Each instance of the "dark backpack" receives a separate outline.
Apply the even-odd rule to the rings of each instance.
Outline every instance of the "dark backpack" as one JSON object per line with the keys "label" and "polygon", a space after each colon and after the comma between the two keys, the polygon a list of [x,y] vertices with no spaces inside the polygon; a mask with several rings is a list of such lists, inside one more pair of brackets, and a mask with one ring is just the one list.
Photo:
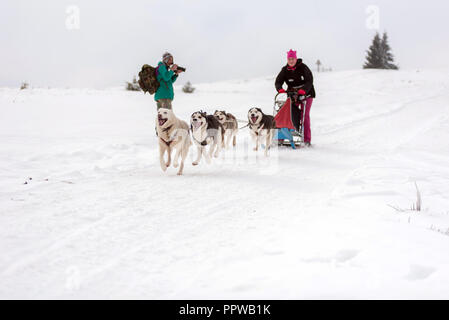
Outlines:
{"label": "dark backpack", "polygon": [[148,92],[151,95],[155,93],[158,89],[160,85],[159,81],[157,79],[157,68],[155,68],[149,65],[145,64],[142,68],[142,69],[139,73],[139,80],[138,82],[140,87],[144,92],[144,93]]}

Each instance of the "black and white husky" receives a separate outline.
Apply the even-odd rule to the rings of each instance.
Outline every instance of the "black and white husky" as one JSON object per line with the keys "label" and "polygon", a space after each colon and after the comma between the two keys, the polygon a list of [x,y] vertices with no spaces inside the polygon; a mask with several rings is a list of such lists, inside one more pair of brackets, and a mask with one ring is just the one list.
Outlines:
{"label": "black and white husky", "polygon": [[260,143],[265,139],[265,156],[268,156],[268,152],[271,146],[273,137],[276,128],[276,124],[273,116],[264,114],[260,108],[251,108],[248,112],[248,126],[250,130],[251,135],[256,144],[254,151],[258,151]]}
{"label": "black and white husky", "polygon": [[[190,123],[191,123],[190,129],[191,128],[193,140],[197,147],[198,151],[197,159],[192,164],[196,166],[200,161],[203,154],[207,163],[211,163],[212,156],[217,158],[221,151],[224,139],[224,128],[216,118],[215,116],[206,114],[205,112],[200,111],[192,114]],[[207,146],[209,146],[209,150],[207,151]]]}

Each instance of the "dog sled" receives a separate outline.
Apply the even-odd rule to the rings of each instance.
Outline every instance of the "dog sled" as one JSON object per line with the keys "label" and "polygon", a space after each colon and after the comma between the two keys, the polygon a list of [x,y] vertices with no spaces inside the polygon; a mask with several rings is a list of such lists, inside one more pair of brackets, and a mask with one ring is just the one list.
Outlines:
{"label": "dog sled", "polygon": [[[274,139],[277,140],[278,146],[283,146],[290,147],[293,149],[304,147],[304,119],[305,115],[306,99],[300,101],[297,92],[300,88],[299,86],[292,91],[288,91],[285,93],[280,93],[276,94],[274,101],[273,114],[275,118],[277,128],[277,132]],[[299,112],[299,130],[296,130],[294,124],[294,112]],[[299,110],[295,110],[292,108],[297,108],[298,103],[299,105]]]}

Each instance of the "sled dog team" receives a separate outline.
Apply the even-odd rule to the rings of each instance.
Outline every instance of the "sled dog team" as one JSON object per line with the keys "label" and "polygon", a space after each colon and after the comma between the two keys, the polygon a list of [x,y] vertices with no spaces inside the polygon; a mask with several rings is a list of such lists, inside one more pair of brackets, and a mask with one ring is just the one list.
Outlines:
{"label": "sled dog team", "polygon": [[[212,115],[199,111],[192,114],[190,118],[190,126],[184,121],[176,117],[171,109],[165,108],[159,108],[156,121],[156,129],[159,142],[160,164],[163,171],[166,171],[168,167],[172,164],[172,154],[174,150],[173,167],[178,168],[178,175],[182,175],[185,161],[187,157],[192,140],[197,147],[197,156],[192,164],[196,167],[204,156],[206,163],[211,163],[213,157],[219,157],[221,150],[225,148],[229,148],[231,143],[235,148],[236,144],[236,136],[239,130],[237,119],[231,114],[224,111],[217,111]],[[259,147],[261,143],[265,144],[265,156],[268,156],[268,152],[270,148],[276,127],[275,121],[273,116],[267,115],[259,108],[251,108],[248,112],[248,126],[255,145],[254,151],[258,151]],[[167,160],[165,160],[165,153],[167,153]]]}
{"label": "sled dog team", "polygon": [[[231,145],[236,146],[236,136],[239,130],[236,118],[231,114],[221,111],[216,111],[213,115],[200,111],[193,113],[190,119],[190,126],[185,122],[177,118],[172,112],[172,102],[174,98],[173,84],[186,69],[175,65],[173,55],[166,51],[156,68],[144,64],[139,75],[139,84],[143,91],[154,95],[158,110],[156,126],[159,142],[161,168],[164,172],[172,163],[172,153],[175,149],[173,165],[176,169],[179,165],[178,175],[182,175],[185,161],[193,141],[197,148],[197,158],[192,162],[194,166],[198,165],[203,157],[207,163],[211,162],[213,157],[219,157],[221,150]],[[275,88],[278,93],[291,94],[297,97],[295,102],[290,104],[290,109],[283,108],[285,116],[288,120],[283,123],[283,118],[277,114],[277,127],[274,116],[267,115],[259,108],[253,108],[248,111],[248,126],[255,145],[254,151],[258,151],[261,142],[266,146],[264,152],[267,157],[270,148],[276,127],[294,129],[299,133],[302,123],[304,146],[311,146],[310,113],[313,100],[316,95],[313,83],[313,75],[310,69],[304,64],[302,59],[298,59],[296,50],[290,49],[287,53],[287,64],[282,68],[275,81]],[[167,160],[164,159],[165,153],[169,154]],[[287,84],[287,91],[283,88]],[[302,106],[305,110],[302,115]],[[301,101],[305,102],[303,106]]]}

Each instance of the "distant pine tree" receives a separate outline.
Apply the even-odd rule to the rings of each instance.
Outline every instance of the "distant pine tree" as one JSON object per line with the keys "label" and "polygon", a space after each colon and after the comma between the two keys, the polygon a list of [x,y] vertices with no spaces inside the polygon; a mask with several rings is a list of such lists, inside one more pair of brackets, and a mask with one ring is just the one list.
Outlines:
{"label": "distant pine tree", "polygon": [[388,37],[386,31],[381,38],[377,32],[373,40],[372,44],[367,52],[366,61],[363,67],[365,69],[392,69],[397,70],[398,68],[394,63],[394,57],[391,52],[391,48],[388,42]]}
{"label": "distant pine tree", "polygon": [[382,69],[383,65],[381,39],[379,33],[376,33],[376,34],[370,47],[368,51],[367,52],[366,61],[364,67],[364,69]]}
{"label": "distant pine tree", "polygon": [[388,42],[388,36],[386,32],[384,32],[381,43],[383,62],[384,69],[387,69],[398,70],[398,66],[394,64],[394,57],[392,53],[391,52],[391,48]]}

